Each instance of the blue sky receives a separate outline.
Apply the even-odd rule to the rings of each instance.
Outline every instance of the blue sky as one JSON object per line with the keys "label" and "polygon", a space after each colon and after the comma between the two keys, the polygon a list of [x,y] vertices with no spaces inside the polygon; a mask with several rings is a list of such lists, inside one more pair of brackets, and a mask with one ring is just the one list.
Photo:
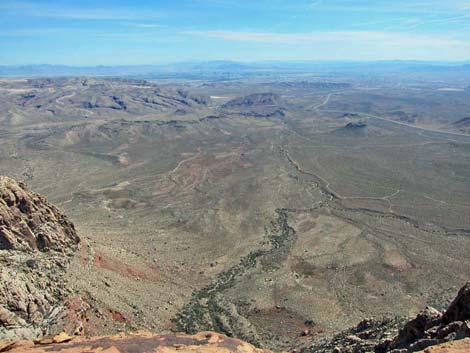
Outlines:
{"label": "blue sky", "polygon": [[194,60],[226,60],[249,61],[274,60],[423,60],[456,61],[470,60],[470,0],[290,0],[175,0],[171,1],[127,0],[76,0],[72,1],[20,0],[0,0],[0,65],[23,64],[111,65],[153,64]]}

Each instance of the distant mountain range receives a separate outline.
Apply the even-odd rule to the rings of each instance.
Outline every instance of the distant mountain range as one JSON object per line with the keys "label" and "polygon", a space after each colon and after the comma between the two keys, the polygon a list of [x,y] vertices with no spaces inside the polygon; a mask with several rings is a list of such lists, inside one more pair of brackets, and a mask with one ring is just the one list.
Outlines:
{"label": "distant mountain range", "polygon": [[470,73],[470,62],[455,62],[399,61],[351,62],[284,61],[254,62],[247,63],[228,61],[194,61],[168,64],[150,65],[98,66],[37,65],[0,66],[0,77],[83,76],[143,77],[148,78],[208,78],[217,77],[226,78],[243,76],[300,73],[312,73],[329,71],[338,72],[338,71],[352,73],[366,70],[371,73],[378,72],[390,73],[395,72],[461,72]]}

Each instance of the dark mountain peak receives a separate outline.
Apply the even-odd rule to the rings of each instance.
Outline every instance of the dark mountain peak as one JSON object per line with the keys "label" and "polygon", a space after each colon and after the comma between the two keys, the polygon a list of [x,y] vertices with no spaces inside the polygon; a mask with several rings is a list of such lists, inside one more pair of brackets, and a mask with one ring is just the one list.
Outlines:
{"label": "dark mountain peak", "polygon": [[367,124],[361,121],[357,122],[351,122],[347,124],[344,128],[348,130],[356,130],[365,129],[367,126]]}
{"label": "dark mountain peak", "polygon": [[470,117],[465,117],[453,123],[452,124],[452,125],[460,127],[470,127]]}
{"label": "dark mountain peak", "polygon": [[259,106],[278,106],[282,105],[282,98],[278,94],[270,93],[256,93],[245,96],[237,98],[230,101],[223,105],[224,108],[245,108]]}

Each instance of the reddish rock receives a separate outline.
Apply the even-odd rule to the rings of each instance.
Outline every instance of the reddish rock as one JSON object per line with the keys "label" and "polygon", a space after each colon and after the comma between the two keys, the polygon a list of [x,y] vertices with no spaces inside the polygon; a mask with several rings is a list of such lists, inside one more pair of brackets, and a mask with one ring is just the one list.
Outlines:
{"label": "reddish rock", "polygon": [[[174,334],[168,335],[158,335],[145,332],[137,332],[133,334],[120,335],[108,337],[80,338],[77,337],[72,339],[64,334],[45,340],[34,342],[25,341],[21,342],[0,344],[4,349],[0,352],[19,353],[43,353],[50,352],[73,353],[154,353],[269,353],[273,353],[267,350],[257,349],[252,345],[243,341],[213,332],[202,332],[195,335]],[[68,341],[61,343],[54,343],[62,340],[66,336]]]}
{"label": "reddish rock", "polygon": [[470,339],[464,339],[457,341],[449,342],[427,348],[417,353],[466,353],[470,352]]}

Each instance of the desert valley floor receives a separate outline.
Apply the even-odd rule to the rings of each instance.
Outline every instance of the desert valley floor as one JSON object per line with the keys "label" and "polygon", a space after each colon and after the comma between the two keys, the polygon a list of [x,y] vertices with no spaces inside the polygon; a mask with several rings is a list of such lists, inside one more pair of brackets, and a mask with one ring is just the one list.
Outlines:
{"label": "desert valley floor", "polygon": [[[85,331],[101,334],[141,328],[158,332],[216,330],[265,347],[278,350],[294,346],[305,328],[319,336],[350,327],[367,317],[409,316],[428,304],[443,309],[470,272],[470,89],[450,89],[437,83],[385,84],[365,81],[241,80],[213,82],[164,82],[125,79],[61,78],[53,79],[1,79],[0,84],[0,173],[26,183],[28,188],[46,196],[70,217],[83,241],[81,250],[70,266],[67,282],[97,311],[86,323]],[[102,309],[112,316],[113,321],[100,320]]]}

